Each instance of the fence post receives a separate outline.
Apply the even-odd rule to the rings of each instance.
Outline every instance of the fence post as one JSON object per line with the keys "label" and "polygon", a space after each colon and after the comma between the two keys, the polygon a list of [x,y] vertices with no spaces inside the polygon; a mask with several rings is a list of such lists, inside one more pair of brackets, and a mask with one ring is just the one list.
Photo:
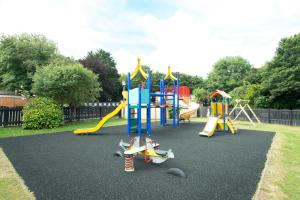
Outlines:
{"label": "fence post", "polygon": [[80,107],[76,107],[76,117],[77,121],[80,121],[80,113],[81,107],[79,106]]}
{"label": "fence post", "polygon": [[268,123],[271,123],[271,109],[269,107],[268,112]]}
{"label": "fence post", "polygon": [[290,120],[290,124],[292,127],[293,123],[293,110],[291,108],[290,113],[291,115]]}
{"label": "fence post", "polygon": [[4,113],[3,111],[4,117],[3,126],[6,127],[8,126],[9,115],[9,111],[8,108],[4,108]]}

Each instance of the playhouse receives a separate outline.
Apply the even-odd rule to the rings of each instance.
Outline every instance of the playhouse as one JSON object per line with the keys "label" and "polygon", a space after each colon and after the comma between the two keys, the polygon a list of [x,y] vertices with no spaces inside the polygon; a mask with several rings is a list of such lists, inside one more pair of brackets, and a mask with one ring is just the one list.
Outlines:
{"label": "playhouse", "polygon": [[211,94],[210,97],[210,117],[208,118],[206,126],[205,126],[203,131],[198,134],[200,135],[209,137],[213,135],[215,131],[222,131],[226,132],[229,131],[233,134],[237,133],[237,129],[233,121],[234,120],[231,120],[229,116],[230,110],[230,102],[231,96],[225,92],[221,90],[217,90]]}

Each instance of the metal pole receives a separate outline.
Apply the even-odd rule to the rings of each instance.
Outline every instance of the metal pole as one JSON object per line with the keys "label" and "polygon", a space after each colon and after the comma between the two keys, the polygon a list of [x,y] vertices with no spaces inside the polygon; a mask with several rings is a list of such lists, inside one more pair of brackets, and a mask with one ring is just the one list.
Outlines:
{"label": "metal pole", "polygon": [[130,80],[130,73],[128,73],[127,78],[128,83],[127,84],[128,95],[127,98],[127,124],[128,136],[130,136],[131,128],[131,122],[130,107],[130,89],[131,85]]}
{"label": "metal pole", "polygon": [[138,88],[138,110],[137,108],[138,114],[137,118],[138,122],[138,134],[140,137],[142,133],[141,120],[141,86],[139,83]]}

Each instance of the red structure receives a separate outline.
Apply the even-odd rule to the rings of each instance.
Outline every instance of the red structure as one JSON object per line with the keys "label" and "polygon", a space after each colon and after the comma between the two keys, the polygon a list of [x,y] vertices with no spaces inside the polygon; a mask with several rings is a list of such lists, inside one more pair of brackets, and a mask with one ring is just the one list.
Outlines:
{"label": "red structure", "polygon": [[[182,98],[190,98],[190,88],[187,86],[180,86],[179,91],[180,89],[179,93],[179,97]],[[166,93],[174,93],[174,87],[172,86],[166,86],[165,89]]]}

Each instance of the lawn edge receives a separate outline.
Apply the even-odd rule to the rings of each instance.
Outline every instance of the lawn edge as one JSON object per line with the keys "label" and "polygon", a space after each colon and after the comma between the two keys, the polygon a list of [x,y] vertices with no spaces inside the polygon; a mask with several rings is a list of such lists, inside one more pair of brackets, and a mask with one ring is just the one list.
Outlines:
{"label": "lawn edge", "polygon": [[[277,131],[274,137],[273,137],[271,146],[268,151],[263,171],[262,171],[260,180],[257,186],[256,192],[255,193],[252,198],[252,200],[260,200],[271,199],[278,200],[283,199],[285,195],[282,192],[278,183],[278,180],[283,179],[283,171],[280,166],[282,166],[280,164],[282,160],[282,149],[284,141],[283,140],[282,135],[278,132]],[[274,179],[275,175],[277,177]]]}
{"label": "lawn edge", "polygon": [[[18,184],[11,187],[15,188],[19,188],[20,190],[20,191],[16,193],[21,194],[22,194],[25,200],[26,199],[31,200],[35,200],[36,198],[33,192],[31,192],[25,184],[24,180],[21,177],[16,171],[12,164],[0,146],[0,181],[5,181],[5,179],[15,180],[14,181]],[[4,197],[4,199],[9,199],[6,197]]]}
{"label": "lawn edge", "polygon": [[[22,135],[23,134],[17,135],[1,136],[0,135],[0,139],[10,138],[19,137],[23,137],[32,136],[39,135],[54,134],[65,132],[72,132],[77,129],[71,129],[69,130],[61,130],[46,132],[40,132],[32,134]],[[121,126],[126,125],[126,123],[123,123],[119,124],[105,125],[101,128],[112,127],[117,126]],[[51,130],[50,128],[49,130]]]}

